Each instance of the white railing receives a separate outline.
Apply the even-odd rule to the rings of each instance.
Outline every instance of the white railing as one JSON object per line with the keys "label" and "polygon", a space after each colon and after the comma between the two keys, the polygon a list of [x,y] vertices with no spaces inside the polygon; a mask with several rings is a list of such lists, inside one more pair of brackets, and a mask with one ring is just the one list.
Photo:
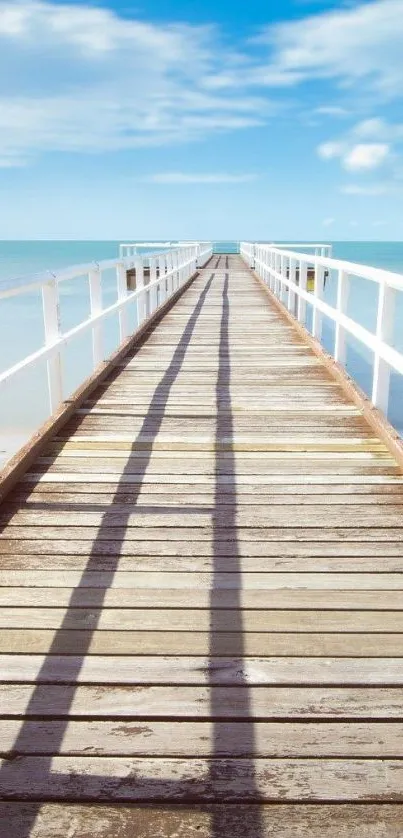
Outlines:
{"label": "white railing", "polygon": [[331,258],[332,254],[332,245],[320,243],[321,244],[313,243],[294,243],[296,244],[285,243],[277,244],[272,242],[272,246],[285,250],[296,250],[300,251],[302,247],[304,252],[308,251],[308,252],[312,251],[315,256],[322,256]]}
{"label": "white railing", "polygon": [[[332,255],[332,245],[328,244],[306,243],[283,243],[279,244],[272,242],[270,244],[264,243],[265,247],[269,246],[283,250],[296,250],[300,251],[302,249],[304,253],[312,251],[314,256],[320,256],[330,258]],[[240,242],[240,253],[244,249],[244,258],[246,257],[252,265],[255,253],[255,249],[258,245],[258,243]]]}
{"label": "white railing", "polygon": [[[305,325],[307,305],[312,306],[312,321],[311,332],[317,340],[321,340],[323,315],[331,319],[335,325],[334,359],[341,364],[346,364],[346,338],[348,334],[373,352],[373,367],[371,400],[374,405],[387,414],[389,395],[391,370],[403,375],[403,354],[392,347],[396,294],[403,291],[403,276],[392,272],[326,257],[322,255],[311,255],[305,252],[296,252],[268,244],[241,242],[240,251],[242,256],[298,321]],[[370,331],[346,314],[351,277],[359,277],[378,286],[377,320],[375,332]],[[336,306],[331,305],[323,299],[326,274],[335,276],[337,284],[337,299]],[[307,290],[310,283],[313,291]]]}
{"label": "white railing", "polygon": [[[45,342],[42,347],[0,374],[0,393],[23,371],[33,367],[41,361],[46,361],[50,410],[52,415],[63,401],[63,374],[61,352],[63,348],[78,336],[87,332],[92,333],[92,357],[94,370],[103,360],[103,326],[106,318],[115,313],[119,318],[119,347],[129,337],[128,316],[128,306],[137,303],[137,329],[196,272],[197,268],[203,266],[212,255],[211,243],[192,243],[155,254],[107,260],[71,267],[52,273],[37,275],[14,282],[0,284],[0,301],[37,290],[41,291]],[[69,330],[62,333],[59,294],[59,283],[84,277],[88,278],[90,303],[90,317]],[[112,269],[116,272],[117,301],[107,307],[102,308],[102,274]],[[135,268],[136,291],[128,291],[127,272]]]}
{"label": "white railing", "polygon": [[173,248],[175,249],[185,247],[193,246],[208,247],[213,245],[209,242],[181,241],[170,242],[172,241],[146,242],[137,241],[130,243],[121,243],[119,249],[119,257],[122,259],[133,257],[137,255],[142,250],[146,250],[149,252],[155,250],[164,251]]}

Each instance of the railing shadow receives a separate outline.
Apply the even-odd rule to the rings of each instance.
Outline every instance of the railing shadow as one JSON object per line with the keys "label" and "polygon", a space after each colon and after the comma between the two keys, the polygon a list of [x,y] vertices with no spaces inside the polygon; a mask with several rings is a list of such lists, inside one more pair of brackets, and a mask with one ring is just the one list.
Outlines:
{"label": "railing shadow", "polygon": [[[215,790],[217,783],[223,784],[223,771],[229,779],[239,776],[239,767],[230,759],[223,759],[223,753],[231,753],[233,726],[219,724],[226,703],[222,690],[214,690],[215,685],[221,684],[219,634],[227,628],[226,612],[220,608],[220,590],[217,586],[222,570],[221,533],[222,524],[217,509],[224,473],[226,484],[231,483],[231,502],[226,505],[226,531],[232,533],[232,555],[228,559],[228,569],[238,575],[238,588],[231,591],[234,620],[232,654],[238,667],[237,686],[243,687],[242,720],[249,723],[242,764],[242,797],[249,801],[258,801],[254,767],[255,743],[249,687],[243,669],[245,650],[242,620],[240,552],[237,537],[236,461],[231,442],[227,444],[227,457],[221,458],[223,437],[233,440],[233,424],[231,408],[231,370],[229,336],[229,275],[224,275],[219,347],[219,366],[216,388],[215,497],[213,520],[213,552],[214,570],[210,604],[210,636],[208,682],[211,689],[210,717],[215,720],[211,753],[210,772],[203,784],[202,794],[196,790],[194,780],[178,781],[169,778],[135,777],[120,778],[76,775],[81,800],[97,802],[104,800],[130,803],[130,788],[136,783],[136,800],[141,798],[140,790],[144,787],[144,800],[161,803],[217,800]],[[88,588],[89,574],[99,569],[100,546],[106,531],[112,524],[109,509],[104,515],[79,584],[74,589],[63,620],[55,635],[37,678],[30,701],[25,712],[27,719],[22,725],[10,755],[0,770],[0,799],[18,799],[19,795],[9,790],[20,788],[23,796],[24,788],[32,782],[39,790],[49,784],[50,796],[31,794],[37,803],[21,824],[19,838],[29,838],[42,801],[56,798],[52,793],[52,782],[57,776],[52,765],[53,757],[59,753],[69,721],[69,716],[82,668],[98,625],[107,592],[113,581],[118,566],[126,529],[123,525],[121,539],[116,541],[103,588],[92,589],[92,607],[83,607],[83,591]],[[31,720],[42,716],[49,684],[54,683],[54,658],[62,653],[64,632],[72,628],[71,611],[77,607],[91,629],[82,633],[76,655],[63,657],[64,677],[57,682],[64,684],[63,697],[58,704],[58,721],[52,740],[53,754],[34,762],[41,774],[27,777],[22,754],[40,752],[41,743]],[[153,407],[167,404],[171,390],[179,374],[196,325],[215,277],[212,273],[200,295],[167,368],[155,390],[139,434],[151,434],[156,437],[164,418],[163,408],[156,416]],[[243,809],[242,820],[245,835],[249,838],[263,838],[259,807],[251,807],[250,816]],[[227,838],[228,821],[224,813],[206,802],[205,807],[211,816],[211,838]],[[133,500],[127,507],[127,515],[131,514],[132,506],[136,504],[153,450],[152,443],[142,459],[136,488],[132,487]],[[116,500],[123,484],[127,492],[127,484],[122,480],[115,492]],[[130,467],[129,461],[121,477],[126,475]]]}
{"label": "railing shadow", "polygon": [[[217,514],[223,476],[232,489],[232,503],[226,507],[226,530],[232,533],[232,554],[228,559],[228,570],[236,575],[238,584],[230,592],[232,613],[234,622],[231,627],[233,642],[232,654],[239,666],[238,684],[241,696],[239,710],[243,721],[248,723],[245,738],[245,755],[243,759],[243,794],[246,799],[255,801],[259,798],[255,777],[255,735],[249,685],[244,671],[245,643],[242,610],[242,578],[241,557],[237,533],[237,485],[236,462],[234,447],[234,426],[231,405],[231,360],[229,327],[230,319],[229,274],[225,272],[223,286],[219,349],[219,362],[216,389],[215,499],[215,509]],[[221,607],[220,598],[221,592],[217,585],[220,574],[220,527],[215,519],[213,540],[214,574],[210,603],[210,687],[215,683],[214,661],[218,656],[217,639],[226,626],[226,616]],[[263,838],[263,825],[259,807],[255,806],[242,812],[242,827],[246,838]],[[211,808],[211,834],[212,838],[221,838],[227,835],[228,819],[224,809]],[[210,716],[218,720],[223,714],[223,694],[211,689]],[[222,751],[223,740],[222,725],[215,721],[213,739],[213,755],[218,756]],[[232,733],[230,729],[225,729],[225,750],[230,751]],[[221,458],[223,438],[231,440],[227,448],[225,461]],[[211,762],[210,777],[215,780],[215,763]],[[233,774],[229,764],[228,779]],[[228,256],[226,256],[226,268],[228,268]]]}

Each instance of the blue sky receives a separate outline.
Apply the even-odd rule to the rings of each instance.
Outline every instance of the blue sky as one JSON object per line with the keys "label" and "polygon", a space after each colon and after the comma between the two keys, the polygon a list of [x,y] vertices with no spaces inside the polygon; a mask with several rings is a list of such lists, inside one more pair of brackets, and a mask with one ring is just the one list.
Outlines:
{"label": "blue sky", "polygon": [[39,0],[0,2],[0,238],[141,238],[372,239],[403,239],[403,0],[372,0],[368,2],[308,2],[304,0],[229,2],[175,0],[66,2]]}

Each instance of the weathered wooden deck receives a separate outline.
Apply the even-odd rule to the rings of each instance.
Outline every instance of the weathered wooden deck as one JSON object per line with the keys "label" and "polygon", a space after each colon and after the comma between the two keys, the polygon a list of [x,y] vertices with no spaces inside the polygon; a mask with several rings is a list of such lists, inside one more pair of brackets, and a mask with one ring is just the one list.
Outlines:
{"label": "weathered wooden deck", "polygon": [[238,257],[215,257],[141,346],[129,355],[66,424],[0,508],[2,529],[0,544],[0,750],[1,837],[72,838],[115,836],[224,838],[401,836],[403,832],[402,692],[403,676],[403,478],[395,460],[340,384],[273,303]]}

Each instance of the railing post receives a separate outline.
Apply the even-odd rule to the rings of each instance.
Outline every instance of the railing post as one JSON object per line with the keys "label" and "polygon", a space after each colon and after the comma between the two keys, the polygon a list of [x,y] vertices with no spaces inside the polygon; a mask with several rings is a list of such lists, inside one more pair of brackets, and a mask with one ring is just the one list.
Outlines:
{"label": "railing post", "polygon": [[162,285],[161,281],[162,269],[162,258],[160,254],[156,256],[156,279],[160,281],[158,281],[156,287],[156,307],[158,307],[163,301],[162,297],[163,293]]}
{"label": "railing post", "polygon": [[315,267],[314,291],[312,331],[313,335],[319,342],[321,338],[322,328],[322,313],[316,305],[316,301],[322,299],[323,295],[324,267],[316,262]]}
{"label": "railing post", "polygon": [[[88,276],[89,280],[90,302],[90,307],[91,319],[100,314],[102,310],[102,298],[101,273],[98,266],[94,266],[89,272]],[[93,365],[95,370],[102,361],[103,356],[102,323],[98,321],[93,324],[92,333]]]}
{"label": "railing post", "polygon": [[170,297],[173,292],[174,284],[173,269],[174,271],[174,263],[172,249],[167,256],[167,267],[169,276],[167,280],[167,292]]}
{"label": "railing post", "polygon": [[[301,260],[299,262],[299,289],[306,293],[307,290],[307,263]],[[297,318],[299,322],[305,324],[306,316],[306,300],[302,297],[298,295],[298,299]]]}
{"label": "railing post", "polygon": [[275,278],[273,272],[275,269],[276,262],[275,259],[275,255],[273,251],[269,251],[269,259],[270,281],[270,288],[273,293],[275,292]]}
{"label": "railing post", "polygon": [[339,269],[338,274],[337,299],[337,317],[335,327],[335,342],[334,357],[337,362],[344,365],[346,360],[346,332],[340,322],[340,315],[346,312],[349,292],[349,275],[345,272]]}
{"label": "railing post", "polygon": [[160,258],[160,267],[163,278],[162,287],[162,301],[166,300],[168,296],[168,287],[167,270],[167,266],[168,254],[162,254]]}
{"label": "railing post", "polygon": [[[42,287],[42,299],[44,323],[45,345],[50,346],[56,343],[59,339],[61,335],[60,322],[60,314],[57,283],[55,279],[52,279]],[[50,409],[51,415],[55,412],[63,400],[61,357],[59,348],[47,361],[47,372]]]}
{"label": "railing post", "polygon": [[[157,292],[156,285],[150,289],[149,296],[149,303],[150,309],[149,313],[151,313],[156,309],[157,305]],[[150,257],[149,261],[150,269],[150,285],[156,281],[157,276],[156,261],[155,257]]]}
{"label": "railing post", "polygon": [[[295,293],[289,286],[288,291],[287,308],[294,316],[296,315],[295,306]],[[289,280],[295,284],[296,282],[296,260],[290,258],[289,263]]]}
{"label": "railing post", "polygon": [[[281,255],[281,267],[280,272],[282,277],[287,279],[287,258],[285,255]],[[288,289],[286,285],[282,282],[281,283],[280,300],[284,305],[286,296],[288,296]]]}
{"label": "railing post", "polygon": [[279,272],[280,256],[276,253],[274,253],[274,269],[275,273],[274,282],[274,292],[276,297],[278,298],[279,296],[279,292],[281,285],[280,280],[279,280],[277,275]]}
{"label": "railing post", "polygon": [[183,257],[182,250],[178,249],[177,253],[178,267],[178,280],[177,289],[178,287],[179,289],[182,284],[184,276],[183,261]]}
{"label": "railing post", "polygon": [[[389,343],[393,337],[395,305],[396,291],[382,282],[379,287],[376,337],[378,343],[384,342]],[[374,356],[373,384],[372,393],[372,403],[386,415],[388,410],[390,377],[390,367],[380,356],[380,349],[378,345],[375,351]]]}
{"label": "railing post", "polygon": [[[124,300],[127,296],[127,279],[125,266],[121,263],[119,263],[116,268],[117,280],[118,301]],[[119,324],[120,344],[124,341],[128,335],[128,320],[126,307],[124,306],[119,311]]]}
{"label": "railing post", "polygon": [[172,278],[172,292],[178,289],[179,282],[178,259],[178,251],[174,250],[172,254],[173,273]]}
{"label": "railing post", "polygon": [[137,297],[137,319],[138,327],[146,319],[146,295],[144,281],[144,266],[142,257],[138,257],[135,264],[136,276],[136,290],[141,291],[141,292]]}

